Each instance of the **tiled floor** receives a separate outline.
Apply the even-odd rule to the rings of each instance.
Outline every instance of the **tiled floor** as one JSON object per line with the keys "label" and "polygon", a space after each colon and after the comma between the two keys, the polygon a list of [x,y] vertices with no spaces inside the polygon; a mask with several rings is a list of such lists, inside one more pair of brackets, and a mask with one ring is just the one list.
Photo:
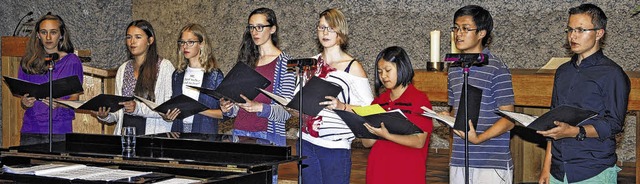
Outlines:
{"label": "tiled floor", "polygon": [[[447,154],[441,153],[430,152],[427,164],[427,168],[426,179],[428,184],[445,184],[449,182],[448,175],[449,171]],[[365,184],[365,178],[366,164],[369,149],[356,148],[352,150],[352,169],[350,181],[355,184]],[[279,166],[279,177],[284,184],[297,183],[297,163],[287,163]],[[635,182],[635,167],[622,167],[623,171],[619,172],[618,183],[623,184],[630,184]],[[292,146],[295,153],[295,146],[294,141],[289,140],[288,144]]]}

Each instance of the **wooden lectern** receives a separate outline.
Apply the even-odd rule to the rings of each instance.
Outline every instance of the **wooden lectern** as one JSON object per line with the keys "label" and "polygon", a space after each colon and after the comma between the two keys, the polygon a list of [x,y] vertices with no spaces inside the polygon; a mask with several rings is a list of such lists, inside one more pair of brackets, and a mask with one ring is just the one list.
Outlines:
{"label": "wooden lectern", "polygon": [[[19,145],[20,132],[24,111],[21,107],[20,98],[13,96],[9,89],[3,83],[2,88],[2,148]],[[114,95],[116,70],[107,70],[95,68],[83,65],[84,74],[83,81],[84,94],[80,95],[80,100],[87,100],[99,94],[105,93]],[[29,37],[16,37],[4,36],[1,38],[2,76],[17,77],[21,58],[25,53],[27,44]],[[80,133],[92,133],[111,134],[115,126],[111,125],[110,126],[99,123],[96,118],[84,111],[83,113],[77,113],[73,123],[73,131]],[[80,57],[89,57],[91,52],[85,51],[78,51]]]}
{"label": "wooden lectern", "polygon": [[[21,107],[20,98],[14,97],[8,87],[3,84],[2,89],[2,147],[16,146],[19,145],[20,130],[21,128],[24,111]],[[14,37],[4,36],[1,38],[2,60],[2,76],[18,77],[18,70],[21,58],[25,53],[25,50],[29,37]]]}

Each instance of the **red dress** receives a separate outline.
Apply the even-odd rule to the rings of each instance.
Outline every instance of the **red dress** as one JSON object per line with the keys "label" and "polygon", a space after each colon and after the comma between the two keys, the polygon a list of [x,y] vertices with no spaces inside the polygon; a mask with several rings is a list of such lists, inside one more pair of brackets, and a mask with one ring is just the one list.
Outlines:
{"label": "red dress", "polygon": [[[407,147],[387,140],[377,140],[373,146],[368,157],[366,175],[366,182],[369,184],[408,183],[415,184],[426,183],[426,162],[428,154],[428,147],[431,134],[433,128],[432,119],[421,115],[423,111],[420,107],[423,106],[431,108],[431,105],[427,95],[419,91],[410,83],[407,89],[399,98],[394,101],[390,100],[390,90],[388,90],[375,99],[371,104],[379,104],[386,110],[401,109],[409,120],[428,134],[423,148],[419,149]],[[383,122],[387,124],[394,122]]]}

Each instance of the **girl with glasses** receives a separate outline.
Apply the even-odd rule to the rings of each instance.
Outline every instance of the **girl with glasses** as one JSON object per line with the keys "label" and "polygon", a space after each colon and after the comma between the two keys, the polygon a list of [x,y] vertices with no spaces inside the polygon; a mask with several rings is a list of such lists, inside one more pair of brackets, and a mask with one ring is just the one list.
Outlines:
{"label": "girl with glasses", "polygon": [[338,85],[342,87],[342,91],[336,98],[328,96],[326,101],[319,104],[327,106],[315,117],[307,118],[302,136],[302,154],[307,157],[302,163],[308,167],[302,169],[303,183],[349,183],[351,167],[351,143],[355,137],[346,124],[332,109],[350,111],[353,106],[369,105],[374,98],[365,72],[362,66],[356,59],[346,52],[348,41],[348,27],[345,17],[339,9],[327,9],[320,14],[317,29],[317,39],[322,49],[321,53],[313,57],[318,59],[317,66],[313,74],[318,77]]}
{"label": "girl with glasses", "polygon": [[166,114],[166,118],[173,121],[171,132],[199,133],[208,134],[218,134],[218,120],[223,118],[222,113],[219,108],[219,101],[211,96],[205,95],[194,89],[187,86],[193,86],[211,89],[216,89],[223,79],[223,74],[217,66],[216,60],[212,52],[210,39],[205,30],[200,24],[189,24],[181,29],[178,40],[178,67],[172,76],[172,98],[184,94],[206,105],[209,109],[201,112],[198,114],[181,119],[175,119],[180,112],[178,109],[171,110]]}
{"label": "girl with glasses", "polygon": [[[273,10],[266,8],[259,8],[250,13],[247,24],[247,28],[244,32],[242,42],[238,56],[238,62],[242,62],[252,67],[259,73],[272,82],[265,90],[286,98],[292,99],[295,85],[295,77],[293,73],[287,71],[287,62],[291,57],[278,47],[278,25],[276,15]],[[291,116],[284,107],[278,104],[263,94],[259,94],[255,99],[251,100],[241,96],[247,102],[235,104],[221,99],[221,108],[225,116],[230,117],[235,117],[233,128],[233,135],[261,138],[270,141],[266,144],[273,144],[279,146],[286,146],[285,123]],[[277,184],[277,171],[274,171],[273,181]]]}

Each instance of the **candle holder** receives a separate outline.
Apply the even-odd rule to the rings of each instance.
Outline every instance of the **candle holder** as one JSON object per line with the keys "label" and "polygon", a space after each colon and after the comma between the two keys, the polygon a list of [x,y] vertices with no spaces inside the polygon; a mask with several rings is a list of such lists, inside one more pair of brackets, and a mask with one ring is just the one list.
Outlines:
{"label": "candle holder", "polygon": [[427,70],[430,71],[438,71],[440,72],[447,71],[449,66],[449,63],[445,62],[427,62]]}

